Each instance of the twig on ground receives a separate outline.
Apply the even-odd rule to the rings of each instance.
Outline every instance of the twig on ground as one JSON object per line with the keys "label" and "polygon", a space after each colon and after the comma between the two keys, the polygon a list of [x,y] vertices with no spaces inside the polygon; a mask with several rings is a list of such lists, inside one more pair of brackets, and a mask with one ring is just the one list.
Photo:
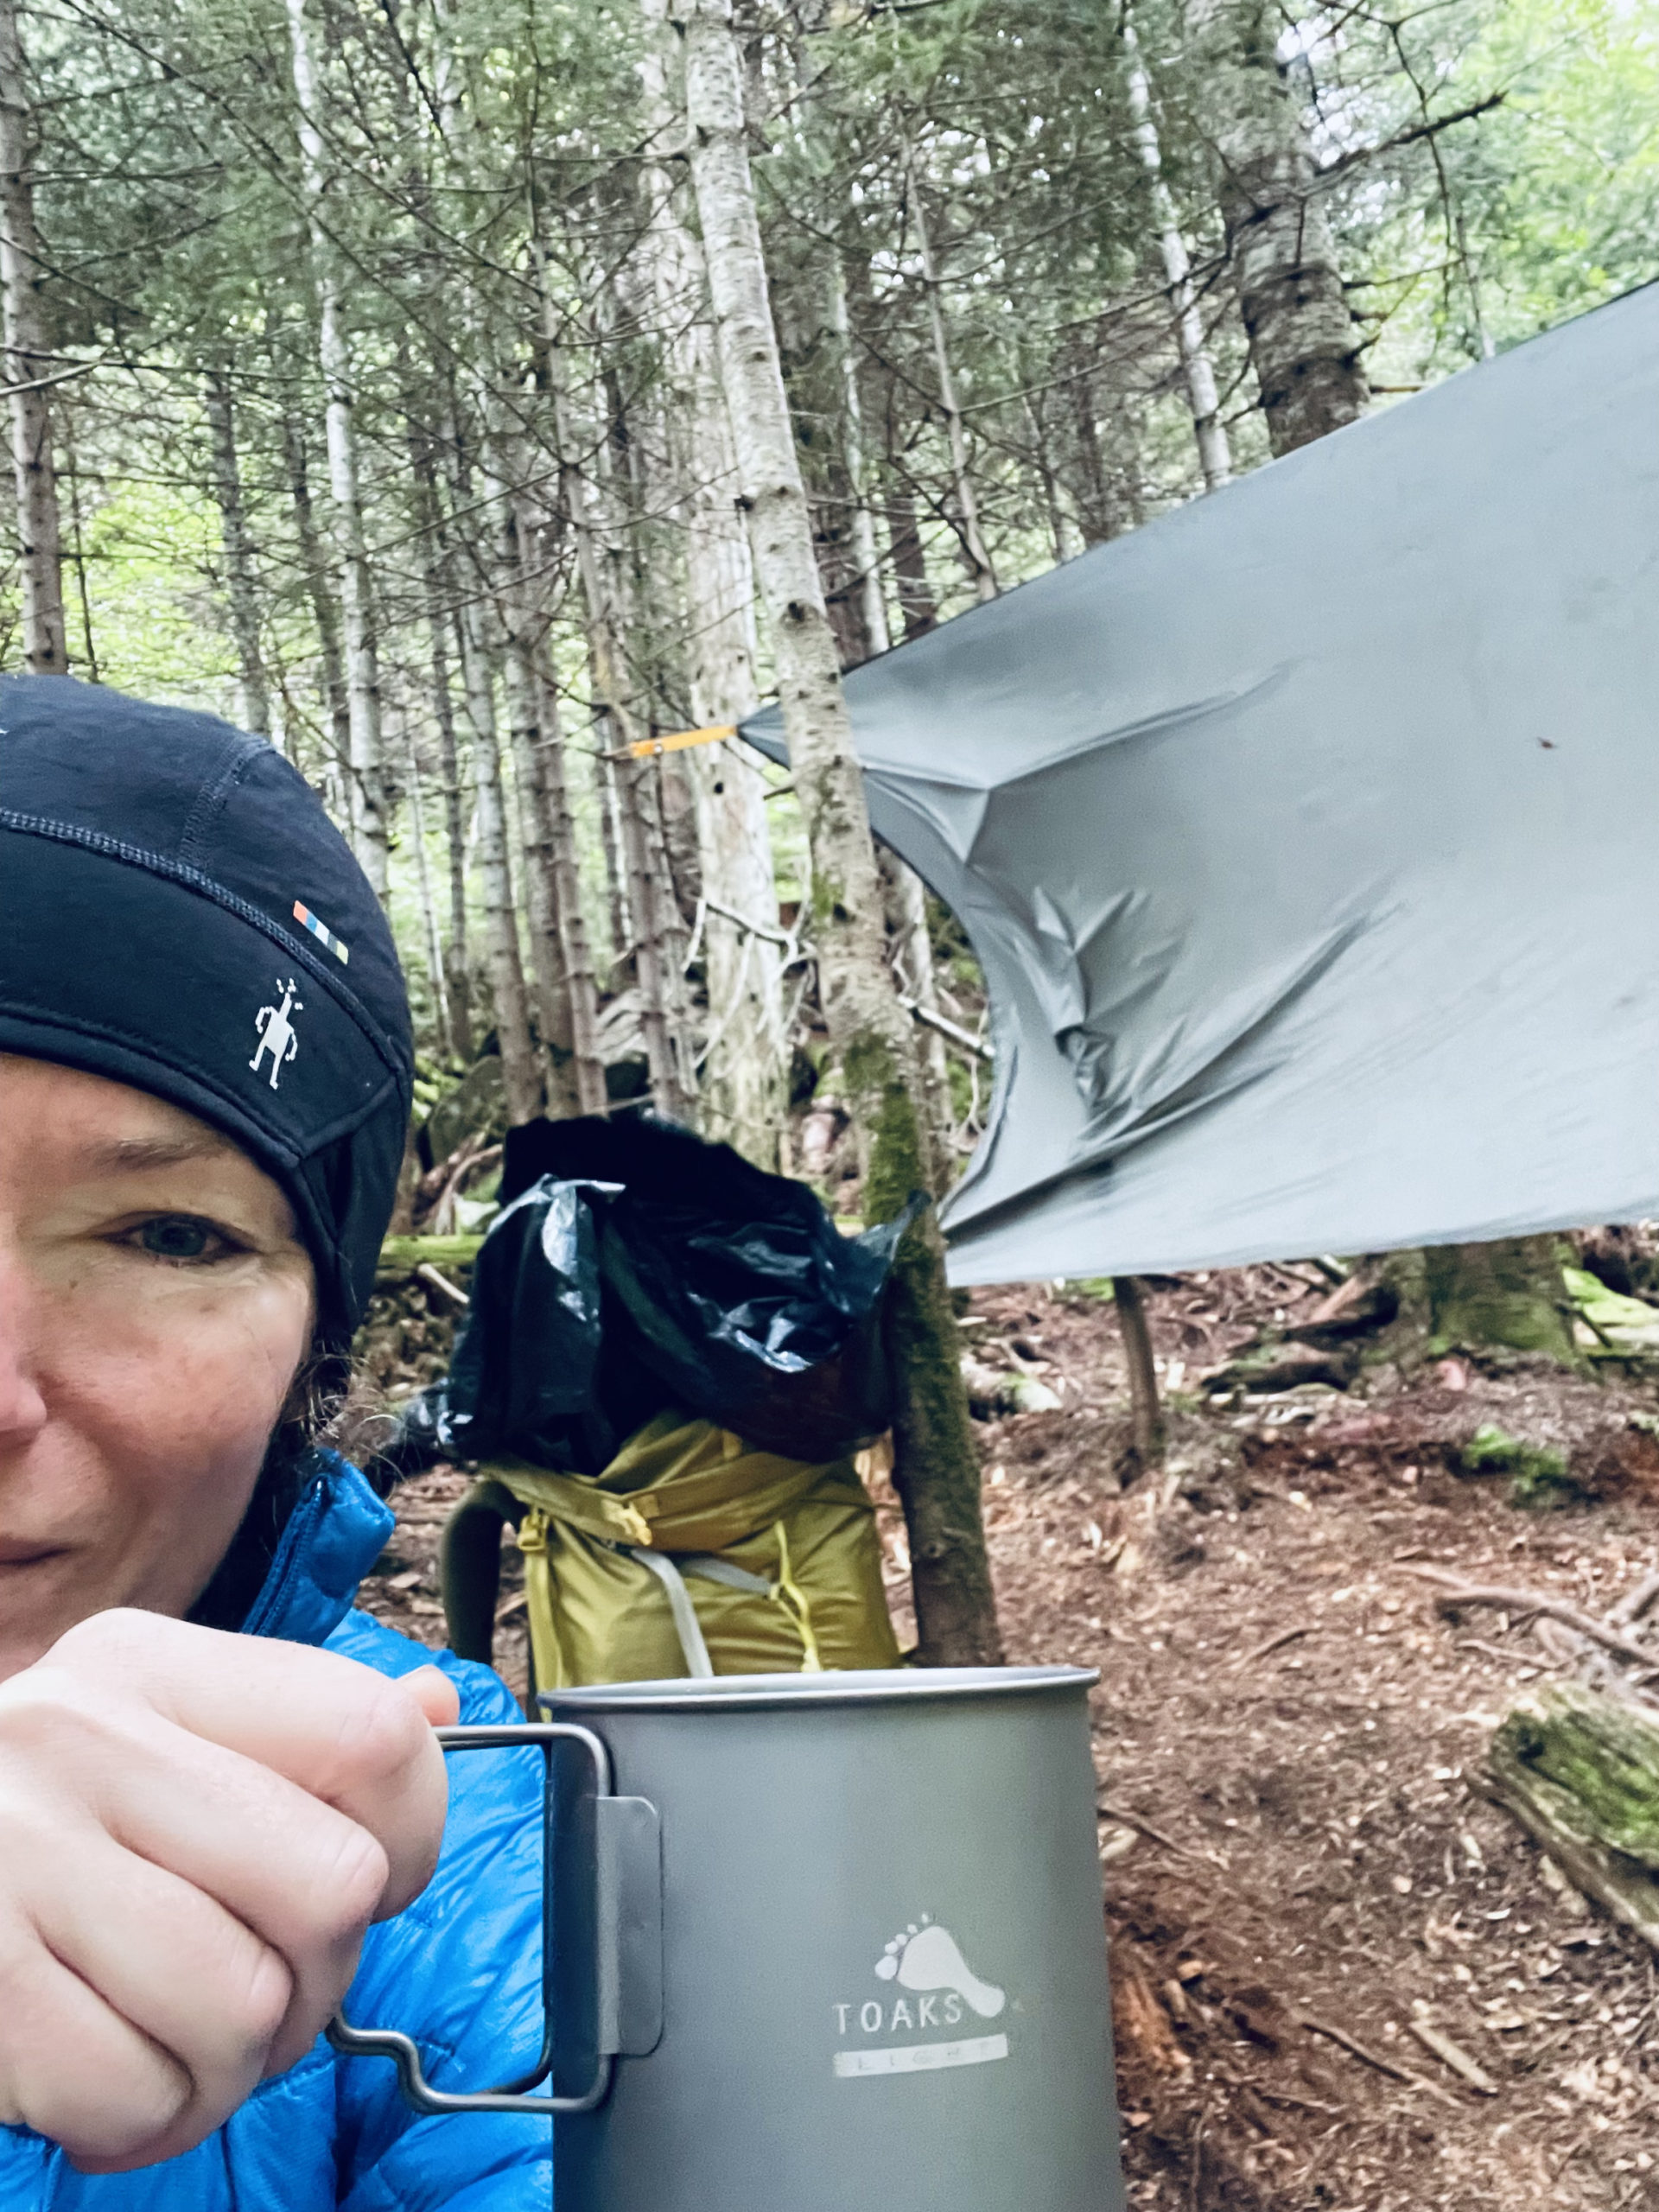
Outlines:
{"label": "twig on ground", "polygon": [[1483,2095],[1497,2094],[1497,2086],[1479,2065],[1451,2038],[1414,2008],[1413,2015],[1405,2024],[1409,2032],[1469,2086]]}
{"label": "twig on ground", "polygon": [[1281,1631],[1230,1662],[1232,1670],[1238,1670],[1263,1659],[1283,1647],[1312,1633],[1313,1624],[1304,1624]]}
{"label": "twig on ground", "polygon": [[1135,1829],[1174,1854],[1211,1864],[1214,1863],[1208,1853],[1180,1843],[1160,1830],[1136,1813],[1101,1798],[1096,1798],[1096,1810],[1108,1818]]}
{"label": "twig on ground", "polygon": [[449,1281],[434,1266],[427,1262],[421,1262],[415,1269],[416,1275],[438,1290],[463,1309],[470,1307],[470,1297]]}
{"label": "twig on ground", "polygon": [[1609,1610],[1604,1618],[1610,1625],[1621,1628],[1630,1626],[1642,1618],[1659,1599],[1659,1573],[1650,1573],[1634,1589]]}
{"label": "twig on ground", "polygon": [[1579,1634],[1641,1666],[1651,1666],[1655,1654],[1567,1601],[1544,1593],[1506,1586],[1467,1584],[1446,1570],[1427,1565],[1407,1567],[1404,1571],[1438,1587],[1441,1608],[1465,1605],[1491,1606],[1529,1616],[1541,1615],[1559,1621]]}
{"label": "twig on ground", "polygon": [[1408,2087],[1420,2089],[1461,2110],[1459,2100],[1440,2085],[1401,2066],[1358,2042],[1342,2029],[1314,2015],[1303,2012],[1295,2015],[1300,2024],[1316,2034],[1323,2036],[1383,2075]]}

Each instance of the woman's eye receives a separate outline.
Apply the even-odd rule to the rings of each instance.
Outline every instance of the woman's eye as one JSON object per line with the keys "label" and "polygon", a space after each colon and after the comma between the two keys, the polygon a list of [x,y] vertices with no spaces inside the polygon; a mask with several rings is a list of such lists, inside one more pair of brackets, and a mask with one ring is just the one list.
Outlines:
{"label": "woman's eye", "polygon": [[209,1224],[190,1217],[159,1217],[143,1223],[134,1234],[142,1249],[166,1260],[187,1262],[218,1255],[213,1247],[223,1248],[226,1241]]}

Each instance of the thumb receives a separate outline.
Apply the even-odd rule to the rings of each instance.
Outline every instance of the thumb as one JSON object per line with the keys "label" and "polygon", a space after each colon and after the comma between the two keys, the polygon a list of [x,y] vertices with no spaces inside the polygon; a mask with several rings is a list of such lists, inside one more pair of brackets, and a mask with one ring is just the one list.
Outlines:
{"label": "thumb", "polygon": [[423,1666],[401,1678],[403,1685],[416,1700],[429,1723],[435,1727],[455,1726],[459,1719],[460,1707],[458,1692],[453,1681],[435,1666]]}

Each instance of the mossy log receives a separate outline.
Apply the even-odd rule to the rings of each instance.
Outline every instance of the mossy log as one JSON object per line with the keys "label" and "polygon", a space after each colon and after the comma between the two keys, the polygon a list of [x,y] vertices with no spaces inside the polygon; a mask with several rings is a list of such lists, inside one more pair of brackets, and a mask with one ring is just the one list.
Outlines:
{"label": "mossy log", "polygon": [[432,1267],[448,1276],[456,1269],[471,1267],[484,1240],[479,1235],[440,1236],[390,1236],[383,1243],[377,1268],[377,1282],[385,1283],[406,1279],[423,1265]]}
{"label": "mossy log", "polygon": [[1481,1783],[1487,1794],[1513,1814],[1554,1859],[1574,1885],[1659,1950],[1659,1715],[1623,1696],[1596,1692],[1576,1683],[1545,1687],[1517,1701],[1495,1733]]}

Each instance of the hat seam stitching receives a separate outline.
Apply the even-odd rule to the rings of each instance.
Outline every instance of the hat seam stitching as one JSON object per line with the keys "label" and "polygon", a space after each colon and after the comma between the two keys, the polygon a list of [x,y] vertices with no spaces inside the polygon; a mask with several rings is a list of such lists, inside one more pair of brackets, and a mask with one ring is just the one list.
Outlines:
{"label": "hat seam stitching", "polygon": [[224,810],[231,788],[240,783],[258,746],[264,741],[245,737],[230,752],[213,778],[203,785],[190,809],[179,844],[179,865],[194,866],[202,856],[210,827]]}
{"label": "hat seam stitching", "polygon": [[262,911],[196,868],[80,826],[0,806],[0,828],[70,844],[143,869],[198,892],[251,925],[302,964],[350,1016],[376,1054],[397,1078],[405,1073],[404,1065],[376,1033],[369,1016],[356,995],[340,983],[308,947],[292,938]]}

